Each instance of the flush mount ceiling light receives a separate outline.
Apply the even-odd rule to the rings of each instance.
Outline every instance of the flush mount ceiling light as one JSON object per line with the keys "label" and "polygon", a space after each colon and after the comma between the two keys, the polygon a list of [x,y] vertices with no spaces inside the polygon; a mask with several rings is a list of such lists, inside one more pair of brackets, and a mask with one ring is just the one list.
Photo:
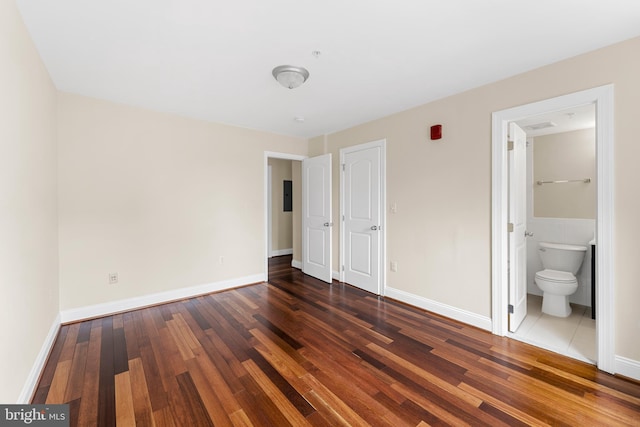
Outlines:
{"label": "flush mount ceiling light", "polygon": [[544,122],[530,125],[526,126],[525,127],[530,130],[539,130],[543,129],[558,126],[553,122],[548,121],[550,122]]}
{"label": "flush mount ceiling light", "polygon": [[307,80],[309,76],[309,72],[305,68],[288,65],[281,65],[273,69],[272,73],[275,79],[283,86],[289,89],[293,89],[303,84]]}

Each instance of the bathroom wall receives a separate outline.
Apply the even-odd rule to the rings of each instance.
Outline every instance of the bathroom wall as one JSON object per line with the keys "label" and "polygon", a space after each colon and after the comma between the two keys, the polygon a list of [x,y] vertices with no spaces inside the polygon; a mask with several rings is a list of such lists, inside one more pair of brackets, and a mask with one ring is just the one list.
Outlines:
{"label": "bathroom wall", "polygon": [[[535,217],[558,218],[580,218],[595,219],[596,213],[596,178],[595,127],[535,137],[533,141],[533,159],[535,166],[533,172],[533,204]],[[591,179],[590,183],[578,182],[536,185],[537,181],[570,180],[577,180],[585,178]]]}
{"label": "bathroom wall", "polygon": [[[581,193],[587,203],[580,204],[575,202],[576,198],[566,193],[577,186],[581,187],[590,186],[588,189],[595,193],[595,154],[591,155],[594,149],[577,150],[575,146],[569,146],[578,139],[588,146],[590,134],[593,149],[595,144],[593,129],[537,137],[528,139],[527,154],[527,207],[528,213],[527,230],[535,235],[527,239],[527,280],[528,294],[543,295],[534,280],[535,273],[543,269],[538,252],[540,241],[584,245],[589,247],[581,268],[576,275],[579,284],[577,292],[569,297],[570,302],[591,307],[591,247],[588,242],[594,238],[595,226],[595,206],[589,208],[589,199],[595,201],[595,195]],[[558,207],[549,205],[553,198],[534,199],[534,193],[541,190],[535,181],[543,178],[535,169],[541,169],[545,180],[566,179],[574,179],[573,175],[569,176],[561,175],[562,165],[572,164],[571,172],[588,173],[584,177],[592,178],[592,184],[547,184],[562,188],[544,188],[550,192],[563,192],[565,200],[574,200],[574,203],[563,203],[557,200]],[[555,153],[555,163],[547,162],[550,150]],[[542,200],[546,205],[541,209],[535,205]],[[533,216],[541,214],[553,214],[559,217]],[[583,217],[573,218],[560,217],[569,214]],[[536,161],[541,162],[544,159],[545,164],[534,167]],[[543,152],[534,154],[536,147]],[[555,144],[555,150],[549,146]]]}

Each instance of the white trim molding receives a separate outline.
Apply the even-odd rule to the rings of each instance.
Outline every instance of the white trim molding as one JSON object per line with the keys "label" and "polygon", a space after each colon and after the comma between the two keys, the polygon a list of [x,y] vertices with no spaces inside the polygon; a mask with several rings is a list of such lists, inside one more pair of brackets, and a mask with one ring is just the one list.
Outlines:
{"label": "white trim molding", "polygon": [[480,315],[445,304],[419,296],[397,289],[391,287],[387,285],[385,289],[385,296],[434,313],[474,326],[487,331],[491,331],[492,322],[490,317]]}
{"label": "white trim molding", "polygon": [[292,255],[293,253],[293,249],[291,248],[287,249],[272,250],[269,257],[274,257],[288,255]]}
{"label": "white trim molding", "polygon": [[620,356],[615,356],[615,370],[617,374],[640,381],[640,361],[638,361]]}
{"label": "white trim molding", "polygon": [[61,324],[61,314],[59,313],[54,320],[38,354],[31,369],[18,399],[17,404],[29,404],[34,395],[39,380],[51,351],[55,343]]}
{"label": "white trim molding", "polygon": [[598,247],[596,263],[597,277],[597,297],[598,314],[596,322],[597,334],[597,365],[600,370],[615,374],[615,343],[614,306],[615,282],[613,264],[614,255],[613,234],[614,202],[614,172],[613,163],[614,141],[614,86],[611,84],[496,112],[492,116],[492,253],[492,333],[503,336],[508,334],[508,285],[507,220],[508,216],[507,203],[507,129],[508,123],[528,117],[588,104],[595,104],[597,121],[596,132],[597,205],[596,238]]}
{"label": "white trim molding", "polygon": [[110,315],[126,311],[138,309],[154,305],[171,302],[206,294],[230,289],[242,286],[263,282],[263,278],[262,273],[248,276],[201,285],[183,288],[137,297],[62,311],[60,314],[60,319],[61,323],[66,323],[79,321],[92,318]]}
{"label": "white trim molding", "polygon": [[303,266],[302,261],[297,260],[293,259],[292,258],[291,266],[294,268],[301,270]]}

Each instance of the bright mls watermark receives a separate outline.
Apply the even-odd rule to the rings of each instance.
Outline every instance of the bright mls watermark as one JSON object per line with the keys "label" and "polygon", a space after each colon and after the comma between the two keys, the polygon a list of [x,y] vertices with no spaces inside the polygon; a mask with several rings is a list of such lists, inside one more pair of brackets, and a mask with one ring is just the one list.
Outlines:
{"label": "bright mls watermark", "polygon": [[46,405],[42,404],[24,405],[0,405],[0,427],[19,426],[56,427],[69,427],[69,404],[64,404]]}

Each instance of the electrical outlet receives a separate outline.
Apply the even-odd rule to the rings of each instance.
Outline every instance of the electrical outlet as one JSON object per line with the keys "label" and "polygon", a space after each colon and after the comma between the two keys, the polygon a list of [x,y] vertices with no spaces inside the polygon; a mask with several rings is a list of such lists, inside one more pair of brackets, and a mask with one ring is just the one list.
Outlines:
{"label": "electrical outlet", "polygon": [[118,283],[118,273],[109,273],[109,284],[114,284]]}
{"label": "electrical outlet", "polygon": [[393,272],[397,272],[398,265],[397,261],[391,261],[390,266],[390,270]]}

